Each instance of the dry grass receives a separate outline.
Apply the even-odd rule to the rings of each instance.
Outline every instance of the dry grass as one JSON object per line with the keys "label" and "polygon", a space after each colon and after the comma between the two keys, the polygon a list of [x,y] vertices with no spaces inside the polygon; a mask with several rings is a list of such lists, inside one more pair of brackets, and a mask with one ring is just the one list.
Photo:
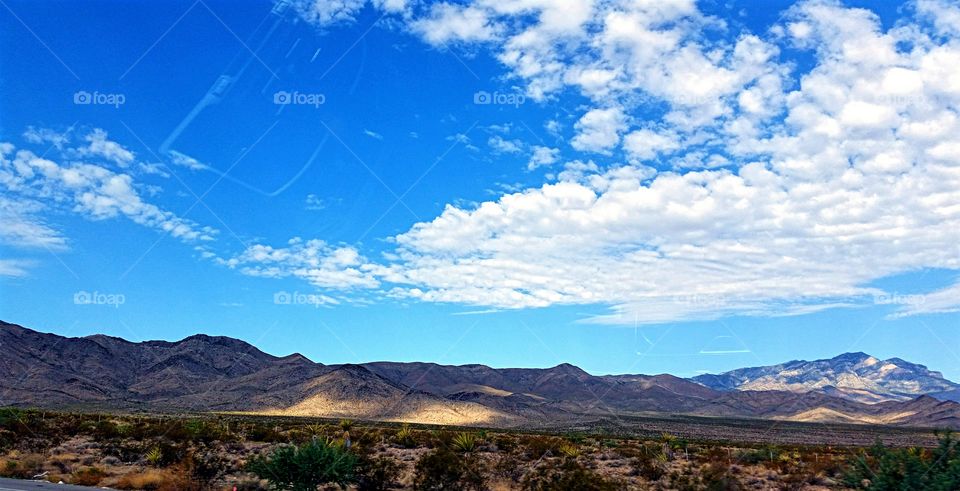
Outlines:
{"label": "dry grass", "polygon": [[166,491],[171,491],[186,490],[191,488],[191,484],[187,478],[177,469],[171,468],[169,469],[149,469],[124,475],[112,486],[118,489],[133,490]]}

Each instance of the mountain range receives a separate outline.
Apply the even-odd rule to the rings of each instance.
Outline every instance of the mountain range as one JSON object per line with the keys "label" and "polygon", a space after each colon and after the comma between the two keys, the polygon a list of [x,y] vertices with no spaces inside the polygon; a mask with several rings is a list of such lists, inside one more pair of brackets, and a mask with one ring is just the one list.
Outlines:
{"label": "mountain range", "polygon": [[[588,418],[664,414],[960,428],[960,403],[930,396],[956,390],[956,385],[922,366],[895,359],[883,361],[858,353],[812,362],[792,362],[772,367],[750,368],[688,380],[670,375],[592,375],[569,363],[543,369],[513,368],[498,369],[482,365],[447,366],[430,363],[377,362],[361,364],[323,365],[296,354],[274,357],[243,341],[227,337],[195,335],[176,342],[158,341],[132,342],[104,335],[70,338],[0,322],[0,406],[164,412],[239,412],[447,424],[510,427],[539,427]],[[844,373],[849,368],[862,382],[852,383]]]}

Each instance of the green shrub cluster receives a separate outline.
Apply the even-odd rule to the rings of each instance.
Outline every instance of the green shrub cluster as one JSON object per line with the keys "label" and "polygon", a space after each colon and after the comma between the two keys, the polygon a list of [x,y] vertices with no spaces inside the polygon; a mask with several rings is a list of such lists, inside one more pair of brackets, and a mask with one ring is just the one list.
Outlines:
{"label": "green shrub cluster", "polygon": [[247,470],[268,481],[275,489],[295,491],[315,491],[318,485],[335,483],[343,488],[354,481],[358,457],[341,446],[325,440],[316,439],[301,446],[284,445],[276,449],[268,456],[256,456],[247,465]]}
{"label": "green shrub cluster", "polygon": [[939,436],[939,445],[931,450],[918,448],[892,449],[886,447],[878,440],[876,444],[853,459],[844,479],[847,485],[852,487],[877,491],[955,491],[960,489],[960,452],[957,447],[957,442],[949,431]]}

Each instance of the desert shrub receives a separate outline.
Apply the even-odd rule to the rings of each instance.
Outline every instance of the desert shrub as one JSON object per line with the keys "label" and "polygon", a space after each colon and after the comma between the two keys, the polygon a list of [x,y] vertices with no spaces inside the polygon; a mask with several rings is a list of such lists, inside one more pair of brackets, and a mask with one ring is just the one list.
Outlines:
{"label": "desert shrub", "polygon": [[851,487],[882,491],[890,490],[907,491],[917,490],[944,491],[960,489],[960,452],[951,432],[939,436],[939,446],[931,451],[918,448],[888,449],[879,440],[870,448],[853,459],[843,481]]}
{"label": "desert shrub", "polygon": [[190,451],[185,463],[191,480],[203,486],[208,486],[227,471],[228,462],[218,451],[202,446]]}
{"label": "desert shrub", "polygon": [[274,450],[268,457],[256,456],[247,464],[247,470],[268,481],[274,488],[297,491],[314,491],[318,485],[332,483],[344,487],[355,479],[355,469],[359,458],[341,447],[318,439],[301,446],[282,446]]}
{"label": "desert shrub", "polygon": [[700,476],[703,487],[706,491],[737,491],[741,489],[739,482],[730,472],[730,468],[726,465],[717,463],[712,463],[704,466],[699,469]]}
{"label": "desert shrub", "polygon": [[491,438],[492,442],[496,447],[499,450],[503,452],[510,452],[518,448],[518,439],[515,435],[509,434],[496,434]]}
{"label": "desert shrub", "polygon": [[15,433],[6,429],[0,428],[0,452],[6,451],[13,446],[17,439]]}
{"label": "desert shrub", "polygon": [[117,424],[113,421],[102,419],[95,421],[87,421],[85,425],[82,426],[83,432],[89,435],[98,441],[113,439],[122,436]]}
{"label": "desert shrub", "polygon": [[400,476],[401,468],[393,459],[382,457],[377,458],[365,457],[360,460],[357,471],[357,487],[358,491],[385,491],[395,487]]}
{"label": "desert shrub", "polygon": [[588,469],[573,459],[566,458],[560,461],[552,461],[537,467],[526,475],[521,482],[521,489],[532,491],[564,491],[573,489],[587,491],[610,491],[618,489],[617,484]]}
{"label": "desert shrub", "polygon": [[245,435],[248,440],[256,442],[265,442],[269,443],[274,442],[280,442],[285,441],[284,437],[276,427],[260,424],[254,424],[247,428],[246,427]]}
{"label": "desert shrub", "polygon": [[199,419],[189,420],[183,424],[183,428],[186,432],[187,436],[190,441],[196,442],[209,443],[215,441],[222,441],[230,439],[230,435],[228,429],[218,421],[210,421]]}
{"label": "desert shrub", "polygon": [[536,460],[546,455],[551,456],[558,455],[560,445],[564,442],[557,438],[545,436],[531,436],[524,440],[525,453],[528,458]]}
{"label": "desert shrub", "polygon": [[7,460],[0,469],[0,477],[6,477],[23,479],[27,479],[39,474],[43,471],[43,467],[44,459],[42,455],[36,454],[27,454],[15,460]]}
{"label": "desert shrub", "polygon": [[667,472],[666,459],[655,457],[639,457],[632,460],[631,463],[635,474],[640,476],[649,481],[657,481],[663,477]]}
{"label": "desert shrub", "polygon": [[485,488],[485,480],[482,467],[476,457],[469,455],[460,455],[442,445],[422,456],[415,465],[414,489],[426,491],[463,490],[479,490]]}
{"label": "desert shrub", "polygon": [[106,473],[102,469],[94,467],[86,467],[77,470],[72,473],[69,479],[70,484],[89,486],[96,486],[106,477]]}
{"label": "desert shrub", "polygon": [[228,481],[227,489],[237,491],[265,491],[269,489],[264,481],[258,478],[252,477],[242,477],[235,480]]}
{"label": "desert shrub", "polygon": [[755,449],[745,449],[738,452],[735,458],[737,462],[750,465],[763,464],[769,466],[774,464],[780,460],[782,450],[775,446],[770,445]]}
{"label": "desert shrub", "polygon": [[565,435],[566,439],[573,444],[580,445],[586,442],[586,436],[582,433],[578,432],[572,432]]}

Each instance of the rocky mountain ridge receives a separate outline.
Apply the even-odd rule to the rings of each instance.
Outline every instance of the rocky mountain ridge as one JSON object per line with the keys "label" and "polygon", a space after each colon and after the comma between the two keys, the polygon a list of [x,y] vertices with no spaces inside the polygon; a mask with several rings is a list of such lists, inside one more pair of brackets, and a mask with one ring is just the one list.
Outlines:
{"label": "rocky mountain ridge", "polygon": [[960,404],[927,397],[868,404],[822,392],[794,392],[782,390],[717,390],[700,383],[668,375],[616,375],[594,376],[568,363],[545,369],[493,368],[482,365],[451,366],[428,363],[375,362],[357,365],[322,365],[297,354],[279,357],[266,354],[248,343],[228,337],[196,335],[175,342],[161,341],[133,342],[102,335],[74,338],[39,332],[0,321],[0,369],[6,376],[0,379],[0,406],[26,406],[66,409],[191,412],[220,411],[416,422],[425,423],[509,427],[534,427],[629,415],[679,414],[733,418],[757,418],[802,421],[841,422],[960,428]]}
{"label": "rocky mountain ridge", "polygon": [[907,401],[922,396],[930,396],[938,399],[960,401],[960,385],[944,378],[940,372],[932,371],[923,365],[916,364],[897,358],[882,360],[861,352],[841,354],[833,358],[810,361],[798,360],[770,366],[742,368],[715,375],[707,374],[695,377],[691,380],[718,391],[769,390],[800,392],[818,392],[859,402],[874,403],[889,401]]}

